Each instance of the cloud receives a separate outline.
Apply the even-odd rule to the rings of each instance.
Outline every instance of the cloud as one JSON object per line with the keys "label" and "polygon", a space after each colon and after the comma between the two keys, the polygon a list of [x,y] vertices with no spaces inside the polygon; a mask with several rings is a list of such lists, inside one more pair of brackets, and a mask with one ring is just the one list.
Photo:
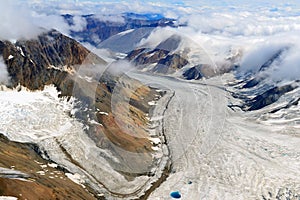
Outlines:
{"label": "cloud", "polygon": [[68,14],[77,15],[92,14],[108,16],[115,15],[117,16],[124,12],[147,13],[158,13],[165,14],[169,17],[170,16],[177,18],[180,12],[183,12],[178,9],[178,4],[171,2],[166,2],[164,3],[156,1],[143,1],[139,0],[129,1],[98,1],[84,0],[74,2],[74,0],[58,1],[52,1],[49,0],[45,1],[32,1],[28,2],[31,8],[40,13],[43,13],[47,15],[53,15]]}
{"label": "cloud", "polygon": [[[87,23],[85,19],[80,16],[76,16],[73,18],[74,22],[73,24],[69,26],[61,15],[57,14],[46,14],[42,12],[38,12],[32,8],[27,7],[22,1],[13,0],[11,1],[0,1],[0,16],[1,20],[0,27],[0,40],[9,40],[13,41],[21,39],[29,39],[36,38],[40,34],[48,30],[55,29],[63,33],[63,34],[70,35],[70,31],[80,31],[85,28]],[[43,2],[35,1],[41,3]],[[56,5],[55,3],[52,5]]]}
{"label": "cloud", "polygon": [[120,15],[116,14],[118,15],[104,15],[96,14],[95,17],[96,18],[100,20],[100,21],[111,22],[123,24],[125,23],[125,19]]}
{"label": "cloud", "polygon": [[70,26],[70,30],[75,31],[81,31],[86,28],[87,23],[85,19],[83,17],[79,16],[74,16],[73,19],[73,25]]}
{"label": "cloud", "polygon": [[120,60],[116,61],[112,63],[108,67],[108,72],[109,72],[114,75],[117,76],[119,76],[130,71],[135,69],[133,65],[129,62],[125,60]]}
{"label": "cloud", "polygon": [[272,75],[272,77],[276,80],[300,80],[300,56],[299,58],[300,52],[300,48],[298,47],[296,48],[291,50],[289,53],[280,64],[281,65],[276,67],[278,68]]}
{"label": "cloud", "polygon": [[0,84],[2,84],[6,85],[10,83],[10,80],[9,73],[8,73],[6,64],[4,62],[2,57],[0,57]]}
{"label": "cloud", "polygon": [[300,52],[300,47],[299,45],[292,48],[286,53],[281,62],[274,63],[273,70],[271,73],[271,76],[273,80],[277,81],[288,80],[288,81],[295,80],[300,80],[300,56],[299,58]]}
{"label": "cloud", "polygon": [[0,39],[5,40],[14,40],[23,38],[28,39],[30,39],[36,36],[42,32],[43,30],[38,27],[32,23],[33,19],[30,12],[29,11],[25,6],[15,4],[18,2],[12,0],[9,1],[0,1],[0,16],[1,20],[0,27]]}
{"label": "cloud", "polygon": [[148,37],[141,40],[137,45],[137,47],[141,47],[144,46],[152,48],[156,47],[157,45],[171,36],[177,32],[177,30],[172,28],[167,27],[163,28],[158,27],[153,31],[151,33]]}
{"label": "cloud", "polygon": [[[40,15],[48,16],[50,24],[67,33],[65,25],[58,25],[64,23],[52,23],[54,16],[58,16],[62,14],[72,14],[78,16],[84,14],[94,14],[101,20],[121,23],[125,22],[120,13],[128,12],[145,13],[160,13],[173,18],[178,19],[182,23],[186,23],[198,32],[210,34],[232,36],[260,36],[271,35],[283,32],[300,30],[300,24],[299,7],[299,3],[293,1],[289,4],[272,1],[264,3],[247,0],[242,0],[243,3],[230,0],[224,1],[211,1],[205,0],[200,2],[190,1],[167,1],[163,2],[159,1],[144,1],[140,0],[130,1],[98,1],[84,0],[78,1],[70,0],[62,1],[49,0],[45,1],[32,1],[28,2],[30,7]],[[77,21],[79,25],[71,28],[80,29],[84,26],[85,21],[77,17]],[[38,23],[39,26],[48,27],[44,22],[44,24]]]}
{"label": "cloud", "polygon": [[207,10],[209,11],[204,11],[200,14],[192,14],[183,16],[179,18],[180,23],[186,23],[192,28],[200,32],[209,34],[231,36],[263,36],[272,35],[284,32],[295,31],[300,31],[300,16],[279,16],[269,15],[263,10],[258,10],[257,12],[241,11],[232,11],[216,12],[213,10]]}
{"label": "cloud", "polygon": [[[300,41],[299,32],[290,32],[282,34],[275,35],[263,38],[262,36],[260,39],[247,44],[244,48],[243,56],[240,63],[239,73],[246,74],[252,73],[259,76],[268,77],[270,81],[275,82],[286,81],[299,80],[300,76],[300,56]],[[269,66],[262,71],[258,71],[262,66],[270,60],[272,61]]]}
{"label": "cloud", "polygon": [[40,27],[44,29],[44,30],[48,30],[55,29],[66,35],[68,35],[70,34],[70,30],[75,29],[80,29],[80,25],[76,25],[69,26],[65,21],[63,17],[59,15],[51,15],[41,14],[33,12],[32,19],[31,19],[33,23],[34,23],[36,27]]}
{"label": "cloud", "polygon": [[241,71],[246,72],[258,72],[261,66],[273,57],[274,55],[288,46],[288,44],[285,44],[271,43],[267,41],[260,44],[254,45],[249,52],[246,52],[246,53],[242,60],[240,64],[241,66]]}
{"label": "cloud", "polygon": [[116,60],[116,55],[112,52],[106,49],[104,49],[98,48],[94,46],[89,43],[82,43],[83,46],[101,58],[107,62],[110,63]]}

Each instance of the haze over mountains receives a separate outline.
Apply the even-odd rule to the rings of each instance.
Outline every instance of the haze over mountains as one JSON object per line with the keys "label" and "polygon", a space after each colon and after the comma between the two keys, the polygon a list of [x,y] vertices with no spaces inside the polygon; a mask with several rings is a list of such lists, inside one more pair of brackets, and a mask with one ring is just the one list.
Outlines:
{"label": "haze over mountains", "polygon": [[272,2],[245,2],[241,4],[231,1],[194,3],[190,1],[167,2],[128,2],[68,1],[29,1],[27,5],[22,0],[1,2],[0,15],[4,20],[0,25],[0,144],[0,199],[9,196],[21,199],[228,199],[300,199],[299,99],[300,81],[299,54],[300,8],[296,2],[284,3]]}

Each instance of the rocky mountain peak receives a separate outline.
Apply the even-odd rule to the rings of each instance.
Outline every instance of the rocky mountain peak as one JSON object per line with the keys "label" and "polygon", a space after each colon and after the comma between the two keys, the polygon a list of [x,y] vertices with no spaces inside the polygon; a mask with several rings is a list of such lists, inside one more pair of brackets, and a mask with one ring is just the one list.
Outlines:
{"label": "rocky mountain peak", "polygon": [[86,59],[89,55],[89,58],[93,57],[93,62],[100,64],[105,64],[106,62],[91,52],[76,41],[62,34],[55,30],[51,30],[40,35],[36,39],[26,40],[20,40],[15,43],[14,44],[8,41],[0,41],[0,54],[2,54],[6,64],[8,72],[11,78],[11,86],[14,87],[19,84],[33,90],[43,88],[44,85],[53,84],[65,94],[70,93],[71,85],[72,85],[71,76],[72,72],[76,71],[79,67]]}

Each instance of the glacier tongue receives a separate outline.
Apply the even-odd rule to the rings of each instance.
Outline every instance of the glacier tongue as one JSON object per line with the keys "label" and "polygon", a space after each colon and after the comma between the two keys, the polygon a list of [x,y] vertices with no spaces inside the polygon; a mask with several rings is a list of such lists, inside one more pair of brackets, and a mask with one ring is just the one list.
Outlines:
{"label": "glacier tongue", "polygon": [[[282,133],[277,125],[261,125],[261,121],[250,119],[249,116],[255,112],[234,112],[227,107],[228,100],[232,98],[225,90],[224,83],[230,78],[226,75],[205,80],[193,81],[181,81],[176,79],[142,74],[132,74],[140,80],[162,85],[171,89],[175,94],[165,113],[164,127],[172,161],[172,171],[167,180],[160,185],[149,197],[149,199],[170,199],[170,193],[178,191],[183,199],[299,199],[300,189],[300,142],[299,135],[288,134]],[[299,128],[294,131],[299,132]]]}

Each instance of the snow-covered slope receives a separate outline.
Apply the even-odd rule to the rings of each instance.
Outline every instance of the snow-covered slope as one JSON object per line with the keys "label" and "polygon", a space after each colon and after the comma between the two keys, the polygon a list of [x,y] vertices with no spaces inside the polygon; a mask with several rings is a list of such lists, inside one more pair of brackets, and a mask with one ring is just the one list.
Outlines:
{"label": "snow-covered slope", "polygon": [[125,53],[127,53],[135,49],[142,39],[147,38],[151,32],[152,30],[153,32],[154,28],[150,27],[147,28],[131,29],[117,34],[101,42],[97,45],[97,48],[103,48],[108,49],[114,52]]}

